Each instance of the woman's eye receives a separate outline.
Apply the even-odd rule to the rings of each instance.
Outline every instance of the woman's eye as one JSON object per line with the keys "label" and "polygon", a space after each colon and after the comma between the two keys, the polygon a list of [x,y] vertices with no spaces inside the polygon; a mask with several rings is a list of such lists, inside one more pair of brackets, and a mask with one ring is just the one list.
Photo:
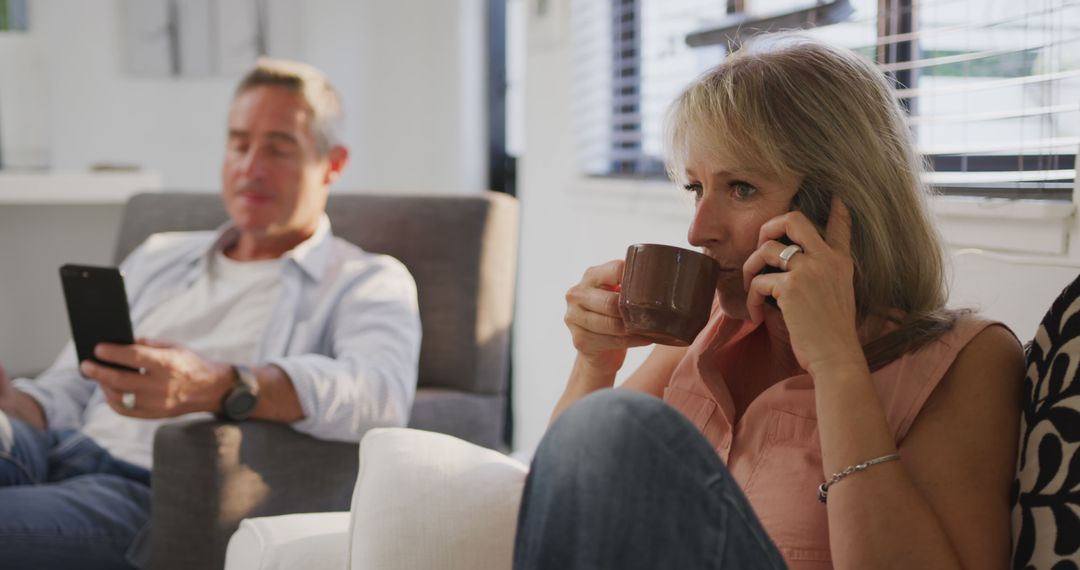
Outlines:
{"label": "woman's eye", "polygon": [[737,200],[745,200],[750,198],[757,192],[757,188],[747,182],[736,181],[729,184],[733,192],[734,196]]}
{"label": "woman's eye", "polygon": [[699,183],[689,183],[684,185],[684,190],[694,194],[696,200],[700,200],[702,196],[703,192],[703,186]]}

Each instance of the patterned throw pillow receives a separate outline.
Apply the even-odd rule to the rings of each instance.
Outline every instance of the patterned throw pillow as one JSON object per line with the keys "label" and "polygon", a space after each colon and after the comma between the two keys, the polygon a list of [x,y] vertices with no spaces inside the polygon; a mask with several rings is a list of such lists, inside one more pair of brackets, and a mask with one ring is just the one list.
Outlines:
{"label": "patterned throw pillow", "polygon": [[1013,486],[1013,569],[1054,570],[1080,569],[1080,433],[1080,380],[1077,375],[1080,364],[1080,277],[1062,291],[1044,318],[1034,339],[1027,348],[1027,369],[1025,381],[1025,403],[1022,415],[1018,476]]}

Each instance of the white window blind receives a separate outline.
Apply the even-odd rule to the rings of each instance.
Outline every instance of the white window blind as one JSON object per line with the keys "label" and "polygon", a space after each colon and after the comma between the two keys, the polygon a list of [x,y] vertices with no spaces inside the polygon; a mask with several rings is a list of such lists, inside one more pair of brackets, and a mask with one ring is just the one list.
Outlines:
{"label": "white window blind", "polygon": [[912,46],[910,61],[881,61],[882,68],[894,74],[907,74],[908,82],[896,92],[910,103],[912,126],[921,151],[931,160],[934,170],[929,179],[939,186],[1024,186],[1030,183],[1071,183],[1075,178],[1075,158],[1080,145],[1080,2],[1064,0],[925,0],[897,6],[898,12],[910,14],[913,29],[882,33],[876,44],[879,48],[906,43]]}
{"label": "white window blind", "polygon": [[[909,110],[911,127],[919,148],[933,167],[928,179],[942,189],[982,189],[1024,192],[1048,188],[1070,189],[1076,177],[1076,155],[1080,145],[1080,0],[850,0],[851,13],[844,22],[809,29],[808,33],[858,51],[875,61],[897,81],[897,95]],[[688,48],[686,35],[722,27],[731,20],[724,0],[574,0],[572,13],[578,64],[579,154],[583,171],[594,175],[662,175],[660,139],[664,111],[685,84],[724,56],[722,45]],[[746,0],[741,31],[745,38],[755,19],[815,6],[808,0]]]}
{"label": "white window blind", "polygon": [[672,100],[691,79],[720,61],[723,51],[718,47],[692,50],[684,41],[688,33],[719,21],[726,15],[725,3],[712,0],[572,0],[571,13],[576,67],[575,71],[578,154],[581,171],[591,175],[663,175],[660,141],[664,113]]}

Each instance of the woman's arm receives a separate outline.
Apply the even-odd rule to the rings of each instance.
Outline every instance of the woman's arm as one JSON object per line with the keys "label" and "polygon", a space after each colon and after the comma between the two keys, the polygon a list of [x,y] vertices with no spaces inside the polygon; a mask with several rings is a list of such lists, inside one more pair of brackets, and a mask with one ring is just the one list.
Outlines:
{"label": "woman's arm", "polygon": [[[638,369],[633,372],[619,387],[644,392],[662,399],[664,389],[667,385],[676,366],[688,348],[656,345]],[[566,387],[550,419],[551,423],[568,407],[593,391],[613,387],[614,375],[606,375],[590,376],[590,370],[579,354]]]}
{"label": "woman's arm", "polygon": [[668,385],[676,367],[687,352],[688,347],[682,347],[657,345],[638,369],[634,372],[621,384],[620,388],[632,389],[650,394],[659,398],[663,398],[665,389]]}
{"label": "woman's arm", "polygon": [[[902,445],[901,460],[879,464],[845,478],[830,488],[827,506],[831,551],[836,569],[974,568],[981,570],[1007,567],[1010,542],[1008,496],[1015,465],[1023,363],[1019,344],[1005,330],[993,326],[977,335],[960,353],[923,408]],[[897,452],[895,440],[873,383],[856,331],[849,213],[841,200],[834,198],[825,237],[799,212],[790,212],[763,224],[758,247],[743,266],[749,290],[747,304],[755,321],[765,317],[765,297],[776,297],[797,360],[813,377],[824,477],[865,461]],[[777,266],[783,245],[774,240],[785,234],[804,248],[781,273],[759,274],[765,264]]]}
{"label": "woman's arm", "polygon": [[567,310],[563,320],[571,334],[577,356],[565,389],[553,412],[549,423],[553,422],[567,407],[592,392],[613,386],[616,374],[623,364],[628,348],[647,345],[650,341],[627,334],[618,307],[619,288],[623,271],[623,260],[614,260],[607,263],[587,269],[580,282],[566,293]]}
{"label": "woman's arm", "polygon": [[[829,490],[828,513],[831,547],[835,568],[936,568],[1006,569],[1010,550],[1010,515],[1009,490],[1014,477],[1023,368],[1022,351],[1014,338],[1001,327],[990,327],[979,334],[964,348],[922,410],[900,448],[901,461],[880,464],[845,478]],[[825,475],[894,450],[892,437],[868,374],[822,371],[817,386],[818,413]]]}
{"label": "woman's arm", "polygon": [[914,484],[931,503],[966,568],[1006,568],[1011,549],[1011,510],[1010,489],[1015,478],[1019,438],[1019,422],[1023,397],[1024,359],[1022,349],[1011,333],[995,325],[983,331],[965,349],[925,405],[901,446],[901,453],[910,459],[909,472]]}

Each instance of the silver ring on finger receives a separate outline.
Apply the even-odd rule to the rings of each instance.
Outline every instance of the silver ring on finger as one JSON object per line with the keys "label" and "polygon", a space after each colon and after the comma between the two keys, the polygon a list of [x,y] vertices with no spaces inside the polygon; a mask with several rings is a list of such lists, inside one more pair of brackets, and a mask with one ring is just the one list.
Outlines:
{"label": "silver ring on finger", "polygon": [[793,244],[787,246],[779,255],[780,262],[779,263],[779,270],[787,272],[789,269],[788,265],[791,258],[798,253],[803,252],[803,250],[798,244]]}
{"label": "silver ring on finger", "polygon": [[135,409],[136,405],[136,393],[129,391],[122,393],[121,398],[121,404],[124,409],[130,411]]}

